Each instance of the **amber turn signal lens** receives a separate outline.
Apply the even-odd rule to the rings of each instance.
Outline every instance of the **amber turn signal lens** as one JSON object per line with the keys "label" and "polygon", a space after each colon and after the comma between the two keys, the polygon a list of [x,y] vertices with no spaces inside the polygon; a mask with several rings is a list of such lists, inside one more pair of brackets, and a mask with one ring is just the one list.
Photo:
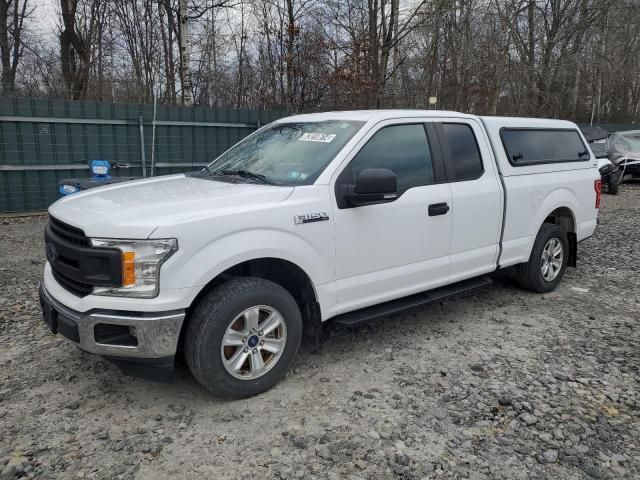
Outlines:
{"label": "amber turn signal lens", "polygon": [[135,277],[135,252],[122,252],[122,285],[127,286],[134,285],[136,280]]}

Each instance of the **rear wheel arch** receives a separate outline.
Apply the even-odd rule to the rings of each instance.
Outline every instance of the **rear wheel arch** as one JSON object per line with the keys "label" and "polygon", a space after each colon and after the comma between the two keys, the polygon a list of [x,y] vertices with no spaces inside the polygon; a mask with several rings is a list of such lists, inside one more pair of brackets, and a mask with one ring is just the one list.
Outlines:
{"label": "rear wheel arch", "polygon": [[543,223],[550,223],[558,225],[564,228],[567,233],[576,233],[576,222],[575,215],[571,208],[566,206],[562,206],[555,209],[547,215]]}
{"label": "rear wheel arch", "polygon": [[548,214],[542,224],[554,224],[563,228],[566,232],[569,245],[568,260],[568,267],[576,267],[577,261],[577,226],[575,214],[571,208],[566,206],[563,206],[556,208]]}

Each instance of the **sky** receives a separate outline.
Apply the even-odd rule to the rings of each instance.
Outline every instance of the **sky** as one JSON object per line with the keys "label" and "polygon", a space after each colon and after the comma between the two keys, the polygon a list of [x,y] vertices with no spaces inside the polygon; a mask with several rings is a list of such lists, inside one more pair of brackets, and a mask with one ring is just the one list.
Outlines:
{"label": "sky", "polygon": [[34,18],[32,22],[34,33],[46,38],[50,37],[52,41],[56,41],[56,29],[58,21],[57,6],[60,0],[28,0],[30,6],[35,8],[33,14]]}

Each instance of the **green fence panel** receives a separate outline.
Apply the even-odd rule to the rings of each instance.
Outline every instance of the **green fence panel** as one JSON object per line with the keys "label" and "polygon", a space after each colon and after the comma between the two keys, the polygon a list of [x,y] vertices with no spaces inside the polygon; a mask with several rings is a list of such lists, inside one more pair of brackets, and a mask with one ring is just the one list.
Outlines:
{"label": "green fence panel", "polygon": [[[144,144],[145,174],[150,175],[152,150],[155,163],[154,175],[178,173],[193,170],[210,161],[260,126],[287,115],[280,111],[219,109],[158,105],[156,111],[155,146],[153,141],[154,105],[67,101],[58,99],[41,99],[10,97],[0,97],[0,212],[15,212],[45,209],[58,198],[57,184],[60,179],[75,177],[85,178],[90,174],[86,163],[94,158],[127,164],[129,168],[114,171],[113,175],[138,176],[143,175],[141,145]],[[142,117],[143,137],[140,132],[140,117]]]}

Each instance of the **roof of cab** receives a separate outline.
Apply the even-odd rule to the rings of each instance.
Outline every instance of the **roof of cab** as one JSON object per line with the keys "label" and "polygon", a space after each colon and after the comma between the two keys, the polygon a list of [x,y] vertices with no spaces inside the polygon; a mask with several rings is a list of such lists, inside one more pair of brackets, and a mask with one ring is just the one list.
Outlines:
{"label": "roof of cab", "polygon": [[433,110],[388,109],[390,110],[367,110],[337,111],[317,113],[303,114],[286,117],[279,119],[278,122],[314,122],[332,120],[355,121],[368,121],[375,120],[379,121],[389,119],[419,117],[445,117],[468,118],[475,118],[474,116],[457,112]]}
{"label": "roof of cab", "polygon": [[516,117],[482,116],[481,119],[489,130],[495,129],[499,129],[503,127],[512,128],[557,128],[561,129],[565,128],[574,129],[578,128],[575,123],[564,120],[538,118]]}
{"label": "roof of cab", "polygon": [[446,117],[476,119],[481,119],[489,128],[498,129],[502,127],[565,128],[576,128],[575,124],[568,121],[551,119],[516,117],[482,116],[482,117],[453,111],[435,110],[393,109],[386,110],[369,110],[335,111],[294,115],[277,120],[277,122],[314,122],[331,120],[356,121],[380,121],[389,119],[418,117],[427,118],[431,117],[440,118]]}

